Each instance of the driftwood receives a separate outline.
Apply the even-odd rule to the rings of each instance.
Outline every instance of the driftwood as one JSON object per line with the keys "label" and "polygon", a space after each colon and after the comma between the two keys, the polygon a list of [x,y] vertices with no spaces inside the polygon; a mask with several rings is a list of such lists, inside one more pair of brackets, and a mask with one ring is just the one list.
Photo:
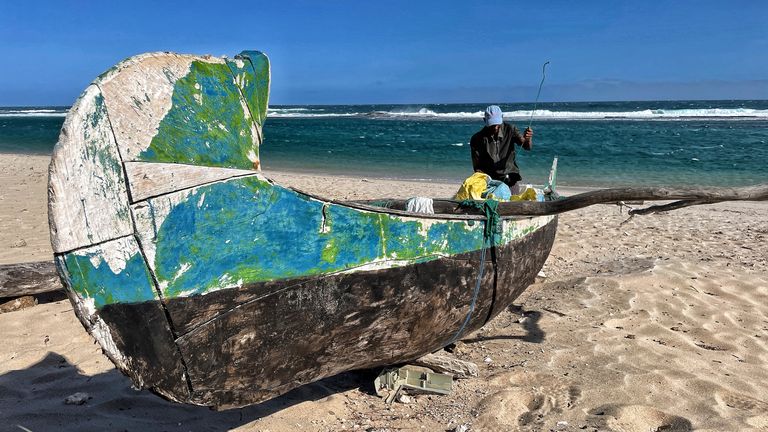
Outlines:
{"label": "driftwood", "polygon": [[[671,210],[688,206],[728,201],[761,201],[768,200],[768,183],[754,186],[731,188],[675,188],[663,187],[617,188],[604,189],[587,192],[552,201],[539,202],[531,201],[501,202],[498,207],[498,213],[503,216],[540,216],[557,214],[582,208],[597,204],[645,200],[681,200],[661,206],[654,206],[648,209],[632,209],[629,214],[644,214]],[[436,199],[433,203],[435,213],[458,214],[482,214],[480,210],[461,208],[458,201],[445,199]],[[407,200],[399,199],[397,200],[377,200],[357,201],[356,203],[372,207],[377,206],[397,210],[405,210]]]}
{"label": "driftwood", "polygon": [[478,377],[478,368],[476,364],[446,356],[434,354],[428,354],[424,356],[409,362],[410,364],[427,367],[437,372],[450,374],[457,378]]}
{"label": "driftwood", "polygon": [[59,290],[63,289],[59,276],[52,261],[43,261],[39,262],[34,262],[4,265],[0,265],[0,298],[24,296]]}

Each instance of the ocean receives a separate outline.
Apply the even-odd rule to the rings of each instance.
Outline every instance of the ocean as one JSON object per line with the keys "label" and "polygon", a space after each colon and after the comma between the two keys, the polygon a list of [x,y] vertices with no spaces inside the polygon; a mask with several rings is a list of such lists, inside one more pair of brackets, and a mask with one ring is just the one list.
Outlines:
{"label": "ocean", "polygon": [[[603,187],[653,185],[684,186],[740,186],[768,182],[768,100],[741,101],[675,101],[539,103],[533,117],[534,147],[530,152],[518,151],[518,160],[525,182],[541,184],[546,180],[553,157],[558,156],[558,185]],[[482,125],[482,112],[486,104],[424,104],[405,105],[271,106],[265,126],[261,155],[263,169],[387,178],[460,181],[472,173],[468,140]],[[0,153],[50,154],[66,114],[67,107],[0,107]],[[523,129],[529,124],[533,104],[500,104],[506,120]]]}

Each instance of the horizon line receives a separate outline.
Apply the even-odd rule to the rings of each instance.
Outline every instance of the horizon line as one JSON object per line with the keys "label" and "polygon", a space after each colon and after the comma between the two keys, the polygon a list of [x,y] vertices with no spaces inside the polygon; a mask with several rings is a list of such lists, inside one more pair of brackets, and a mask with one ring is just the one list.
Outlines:
{"label": "horizon line", "polygon": [[[360,106],[383,105],[400,105],[409,106],[422,104],[425,105],[475,105],[498,104],[534,104],[537,102],[531,101],[505,101],[483,102],[425,102],[380,102],[334,103],[277,103],[267,105],[269,106]],[[768,102],[768,99],[749,99],[745,98],[723,99],[711,99],[707,98],[697,99],[606,99],[584,100],[537,101],[538,104],[571,103],[605,103],[628,102],[735,102],[739,101],[760,102]],[[23,108],[71,108],[72,105],[0,105],[0,109]]]}

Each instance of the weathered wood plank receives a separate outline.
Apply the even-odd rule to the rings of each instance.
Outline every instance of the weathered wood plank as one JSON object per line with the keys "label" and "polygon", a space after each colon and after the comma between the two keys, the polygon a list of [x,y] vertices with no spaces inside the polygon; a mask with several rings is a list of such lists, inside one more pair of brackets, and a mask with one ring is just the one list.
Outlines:
{"label": "weathered wood plank", "polygon": [[222,58],[189,56],[160,53],[132,58],[117,66],[114,71],[105,74],[96,81],[104,93],[106,104],[113,119],[112,123],[119,148],[124,161],[161,162],[250,169],[258,162],[258,134],[245,101],[226,62]]}
{"label": "weathered wood plank", "polygon": [[244,112],[247,114],[245,118],[250,121],[250,134],[253,140],[253,146],[254,154],[252,159],[252,168],[259,171],[261,167],[259,152],[259,147],[263,141],[262,128],[264,119],[260,117],[259,106],[259,92],[256,87],[257,81],[250,62],[246,59],[235,58],[237,59],[225,59],[233,76],[234,83],[240,91],[242,98]]}
{"label": "weathered wood plank", "polygon": [[133,162],[125,162],[125,167],[131,199],[134,203],[148,198],[166,194],[216,181],[224,180],[235,177],[253,175],[254,171],[237,169],[163,163]]}
{"label": "weathered wood plank", "polygon": [[[353,274],[337,274],[289,285],[284,289],[229,310],[179,338],[177,342],[185,359],[193,389],[193,400],[197,403],[228,408],[261,401],[281,394],[297,386],[348,370],[393,364],[423,355],[448,343],[466,318],[478,273],[479,253],[473,253],[414,265]],[[492,300],[494,278],[492,264],[488,262],[473,315],[467,328],[470,332],[484,323]],[[178,317],[198,313],[216,305],[215,300],[204,301],[210,295],[171,299],[167,304],[170,315]],[[234,294],[235,290],[220,291],[222,296]]]}
{"label": "weathered wood plank", "polygon": [[[745,187],[721,188],[681,188],[659,187],[625,188],[613,188],[591,191],[551,201],[538,202],[534,201],[500,202],[498,208],[499,214],[503,216],[537,216],[557,214],[582,208],[597,204],[646,200],[686,200],[685,206],[678,203],[664,208],[670,210],[687,206],[727,201],[763,201],[768,200],[768,183]],[[433,205],[436,213],[459,214],[481,214],[480,210],[461,208],[458,201],[452,200],[434,200]],[[407,200],[399,199],[392,200],[372,200],[356,201],[352,204],[365,209],[373,206],[377,206],[400,211],[405,210]],[[641,214],[637,209],[634,213]]]}
{"label": "weathered wood plank", "polygon": [[0,298],[30,295],[59,290],[63,288],[53,260],[36,262],[0,265]]}
{"label": "weathered wood plank", "polygon": [[[535,230],[535,235],[525,235],[514,242],[515,248],[496,248],[493,254],[499,268],[504,270],[498,271],[497,282],[500,287],[516,287],[508,289],[502,289],[497,292],[493,308],[487,319],[492,319],[506,309],[527,287],[533,283],[541,267],[538,263],[544,263],[549,255],[556,234],[558,221],[555,217],[545,227]],[[533,227],[524,225],[523,232],[531,232]]]}
{"label": "weathered wood plank", "polygon": [[[483,243],[483,224],[470,221],[441,221],[424,218],[395,217],[385,214],[360,211],[320,201],[270,183],[258,175],[236,178],[150,199],[132,206],[138,236],[165,298],[183,295],[201,294],[251,283],[305,276],[397,266],[480,249]],[[505,242],[526,234],[524,228],[516,231],[510,228],[509,236],[501,235]],[[540,218],[528,228],[534,229],[547,223],[550,218]]]}
{"label": "weathered wood plank", "polygon": [[108,304],[123,302],[141,302],[157,300],[158,297],[150,274],[135,238],[131,235],[90,247],[73,251],[57,256],[61,270],[65,272],[64,280],[70,290],[77,294],[79,301],[87,306],[91,314]]}
{"label": "weathered wood plank", "polygon": [[447,356],[430,353],[417,359],[407,362],[410,364],[427,367],[439,373],[448,373],[458,378],[478,377],[478,367],[475,363],[464,361]]}
{"label": "weathered wood plank", "polygon": [[[410,361],[449,343],[467,318],[480,265],[481,252],[474,252],[406,266],[355,273],[342,273],[306,279],[269,282],[231,290],[221,290],[210,294],[169,299],[165,305],[181,334],[177,342],[185,359],[193,390],[192,403],[225,407],[234,407],[265,400],[303,384],[349,369],[375,367]],[[553,242],[556,223],[553,219],[546,227],[512,243],[497,248],[498,254],[487,252],[485,266],[476,303],[465,330],[466,335],[483,325],[493,313],[504,309],[511,295],[522,291],[541,267]],[[493,263],[493,256],[505,256],[508,261]],[[537,252],[532,254],[529,245],[537,245]]]}
{"label": "weathered wood plank", "polygon": [[[76,314],[84,326],[99,343],[105,353],[119,369],[132,378],[136,386],[151,389],[173,400],[186,400],[189,392],[179,352],[175,345],[172,331],[158,298],[156,289],[135,237],[131,235],[94,246],[58,255],[56,259],[71,302]],[[133,306],[127,310],[120,306],[128,304]]]}
{"label": "weathered wood plank", "polygon": [[267,116],[267,110],[270,90],[271,74],[270,63],[268,57],[263,52],[255,51],[242,51],[236,58],[236,60],[247,60],[252,68],[253,78],[248,84],[242,87],[247,100],[252,109],[253,119],[262,127]]}
{"label": "weathered wood plank", "polygon": [[48,208],[53,251],[58,253],[84,247],[132,233],[132,225],[128,208],[128,197],[121,162],[112,132],[102,94],[96,86],[90,85],[70,110],[62,128],[59,140],[54,149],[49,171]]}
{"label": "weathered wood plank", "polygon": [[112,117],[112,123],[123,160],[127,161],[136,160],[149,146],[163,119],[171,108],[175,82],[189,72],[193,57],[167,53],[148,53],[129,58],[118,64],[100,76],[95,82],[103,92]]}

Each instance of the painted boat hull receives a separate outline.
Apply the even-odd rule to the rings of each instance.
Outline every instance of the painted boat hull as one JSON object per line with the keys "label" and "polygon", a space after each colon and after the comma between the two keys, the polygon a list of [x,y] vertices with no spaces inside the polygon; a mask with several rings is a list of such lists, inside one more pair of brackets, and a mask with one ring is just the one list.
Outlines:
{"label": "painted boat hull", "polygon": [[477,215],[425,215],[325,199],[277,185],[259,173],[259,151],[269,92],[269,61],[263,53],[246,50],[234,59],[166,53],[145,54],[127,59],[97,78],[70,109],[54,152],[49,172],[49,218],[55,263],[79,319],[120,371],[131,377],[137,387],[146,388],[174,401],[224,408],[260,402],[304,384],[347,370],[393,364],[429,353],[472,331],[503,310],[531,283],[550,252],[556,229],[556,217],[503,218],[495,232],[486,232],[485,217]]}
{"label": "painted boat hull", "polygon": [[[207,294],[167,300],[164,307],[158,302],[112,304],[100,309],[100,315],[112,333],[112,339],[125,344],[121,351],[133,353],[134,362],[147,364],[140,377],[144,386],[180,402],[227,408],[257,403],[275,397],[301,385],[349,370],[398,364],[437,350],[451,342],[466,319],[480,268],[481,250],[421,263],[386,269],[266,282]],[[555,238],[557,219],[553,218],[543,228],[498,248],[489,248],[486,253],[485,267],[475,307],[462,334],[472,332],[503,311],[531,284],[546,260]],[[148,344],[145,335],[169,335],[163,308],[177,318],[177,338],[170,337]],[[143,332],[135,327],[138,321],[149,323]]]}

